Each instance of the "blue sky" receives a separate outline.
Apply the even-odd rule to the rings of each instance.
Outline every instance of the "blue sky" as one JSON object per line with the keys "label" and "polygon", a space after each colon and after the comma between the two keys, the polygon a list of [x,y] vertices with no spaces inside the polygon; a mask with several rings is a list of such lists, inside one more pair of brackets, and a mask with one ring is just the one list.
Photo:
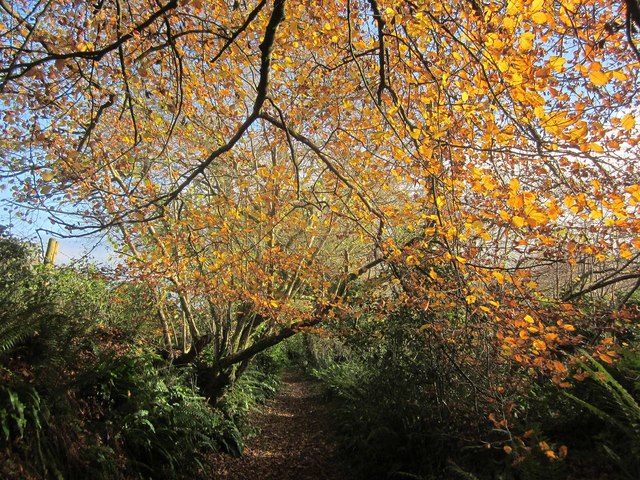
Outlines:
{"label": "blue sky", "polygon": [[92,263],[107,264],[113,264],[115,255],[112,249],[102,236],[95,236],[79,238],[63,238],[69,233],[61,231],[60,227],[51,223],[47,211],[23,210],[11,203],[10,191],[0,189],[0,225],[8,227],[8,232],[17,238],[30,241],[40,246],[44,254],[49,238],[55,238],[59,243],[59,250],[56,263],[62,265],[76,262],[86,259]]}

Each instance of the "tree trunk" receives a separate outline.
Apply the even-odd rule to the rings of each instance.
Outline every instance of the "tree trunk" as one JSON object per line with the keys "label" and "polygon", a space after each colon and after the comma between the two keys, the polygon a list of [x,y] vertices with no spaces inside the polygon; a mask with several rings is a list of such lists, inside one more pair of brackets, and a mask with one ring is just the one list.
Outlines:
{"label": "tree trunk", "polygon": [[215,406],[236,380],[235,368],[231,367],[221,370],[214,367],[202,367],[198,369],[197,382],[201,394],[206,398],[210,405]]}

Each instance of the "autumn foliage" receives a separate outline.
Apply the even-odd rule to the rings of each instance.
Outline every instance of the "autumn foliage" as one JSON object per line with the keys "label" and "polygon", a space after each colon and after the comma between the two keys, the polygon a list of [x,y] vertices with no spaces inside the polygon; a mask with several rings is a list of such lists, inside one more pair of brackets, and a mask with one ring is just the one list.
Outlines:
{"label": "autumn foliage", "polygon": [[[587,337],[602,362],[613,362],[616,333],[638,320],[628,301],[638,285],[640,179],[636,125],[639,57],[635,45],[636,3],[595,0],[424,1],[332,0],[191,1],[101,0],[93,4],[67,0],[47,3],[16,1],[0,3],[0,85],[3,129],[1,169],[17,201],[49,211],[52,218],[79,234],[107,228],[128,274],[153,286],[165,349],[174,357],[189,362],[204,348],[214,349],[213,376],[227,383],[258,352],[325,320],[384,313],[401,304],[425,317],[420,331],[444,344],[463,345],[465,354],[456,359],[469,370],[487,362],[528,366],[564,385],[570,351]],[[617,317],[586,315],[578,303],[585,298],[606,300]],[[372,290],[366,305],[348,301],[349,286],[358,278]],[[494,396],[500,380],[487,375],[486,392]],[[177,314],[184,330],[170,328]]]}

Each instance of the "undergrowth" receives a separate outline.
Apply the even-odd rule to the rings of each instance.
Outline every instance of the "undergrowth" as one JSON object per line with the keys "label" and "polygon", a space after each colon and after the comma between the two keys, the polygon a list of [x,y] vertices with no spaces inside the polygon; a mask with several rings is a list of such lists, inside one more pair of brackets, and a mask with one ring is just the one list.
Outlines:
{"label": "undergrowth", "polygon": [[[358,320],[358,331],[333,333],[327,338],[307,336],[289,343],[290,357],[311,371],[323,384],[327,395],[333,402],[342,455],[354,468],[358,479],[391,479],[563,480],[569,478],[629,480],[639,478],[640,413],[638,400],[640,391],[640,355],[630,350],[620,352],[622,360],[612,367],[603,365],[583,352],[584,361],[576,366],[591,375],[584,381],[574,381],[571,389],[563,390],[544,378],[530,377],[527,383],[505,403],[511,414],[508,428],[491,424],[487,416],[494,406],[491,399],[474,398],[465,388],[463,380],[434,354],[432,347],[419,332],[417,322],[405,311],[375,323]],[[482,380],[470,377],[470,381],[480,384]]]}
{"label": "undergrowth", "polygon": [[249,410],[276,392],[278,361],[276,353],[262,355],[227,394],[222,402],[214,408],[198,393],[195,369],[188,367],[173,367],[143,338],[150,327],[145,289],[135,285],[117,285],[95,268],[52,268],[41,265],[31,246],[6,237],[0,237],[0,406],[0,479],[149,479],[208,478],[208,453],[223,450],[239,456],[248,430],[245,418]]}

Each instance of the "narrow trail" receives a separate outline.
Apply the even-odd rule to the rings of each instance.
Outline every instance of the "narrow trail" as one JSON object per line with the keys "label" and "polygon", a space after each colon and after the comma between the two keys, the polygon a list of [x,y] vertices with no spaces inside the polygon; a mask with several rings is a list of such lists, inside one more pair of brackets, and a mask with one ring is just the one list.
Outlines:
{"label": "narrow trail", "polygon": [[344,466],[335,461],[335,444],[331,437],[332,433],[326,402],[322,399],[319,386],[298,372],[285,372],[282,379],[283,383],[282,388],[278,395],[252,416],[251,421],[254,427],[258,429],[259,434],[248,442],[243,457],[237,458],[222,454],[216,454],[212,460],[215,470],[212,480],[346,480],[350,478]]}

